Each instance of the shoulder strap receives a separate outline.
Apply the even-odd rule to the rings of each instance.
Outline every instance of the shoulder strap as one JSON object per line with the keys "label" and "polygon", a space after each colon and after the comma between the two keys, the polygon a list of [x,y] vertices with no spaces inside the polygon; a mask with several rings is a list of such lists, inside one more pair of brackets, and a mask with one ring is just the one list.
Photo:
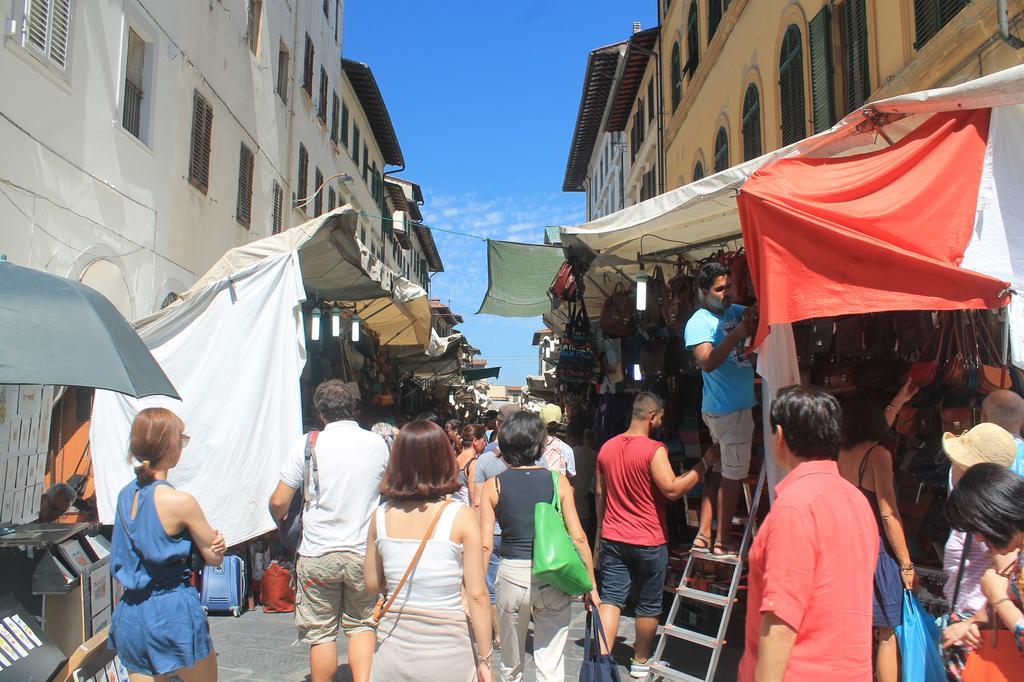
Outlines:
{"label": "shoulder strap", "polygon": [[950,612],[955,613],[957,609],[966,560],[968,556],[972,541],[972,533],[966,531],[963,546],[962,553],[959,562],[959,567],[955,586],[952,601],[950,605]]}
{"label": "shoulder strap", "polygon": [[312,479],[313,485],[316,489],[316,497],[319,498],[319,474],[315,451],[315,445],[320,431],[314,429],[307,434],[306,443],[304,453],[303,484],[303,499],[308,502],[310,498],[308,493],[310,480]]}
{"label": "shoulder strap", "polygon": [[376,515],[376,527],[378,539],[387,538],[385,514],[388,505],[385,503],[378,506],[375,513]]}
{"label": "shoulder strap", "polygon": [[427,543],[433,535],[435,529],[439,522],[444,511],[452,501],[446,500],[441,505],[437,512],[436,512],[421,541],[418,548],[404,574],[396,587],[380,612],[378,618],[382,618],[389,610],[420,559]]}
{"label": "shoulder strap", "polygon": [[561,508],[559,494],[559,473],[555,470],[551,470],[550,472],[552,480],[553,490],[552,502],[551,503],[560,514],[561,512]]}
{"label": "shoulder strap", "polygon": [[870,455],[881,443],[877,443],[869,448],[862,459],[859,469],[858,486],[862,487],[863,479],[867,466]]}

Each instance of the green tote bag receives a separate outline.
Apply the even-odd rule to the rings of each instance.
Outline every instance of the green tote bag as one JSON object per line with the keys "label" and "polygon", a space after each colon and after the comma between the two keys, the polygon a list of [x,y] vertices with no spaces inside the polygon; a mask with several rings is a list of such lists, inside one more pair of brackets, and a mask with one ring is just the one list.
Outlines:
{"label": "green tote bag", "polygon": [[534,514],[535,530],[532,573],[538,578],[570,595],[579,595],[589,592],[593,587],[586,567],[573,541],[565,528],[558,492],[559,486],[559,473],[551,470],[554,492],[551,503],[541,502],[536,504]]}

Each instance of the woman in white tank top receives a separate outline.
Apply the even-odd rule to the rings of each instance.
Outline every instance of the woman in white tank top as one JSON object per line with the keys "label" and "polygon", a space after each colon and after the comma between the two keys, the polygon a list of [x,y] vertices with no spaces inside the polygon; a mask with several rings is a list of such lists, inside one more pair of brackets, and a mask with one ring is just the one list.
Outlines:
{"label": "woman in white tank top", "polygon": [[[446,434],[438,425],[420,419],[404,427],[396,438],[380,490],[390,501],[375,511],[368,538],[365,571],[367,590],[383,594],[397,588],[435,517],[438,522],[419,559],[377,629],[377,648],[373,662],[371,679],[380,682],[400,680],[470,682],[491,680],[491,628],[488,593],[484,575],[481,530],[474,513],[465,505],[444,498],[459,489],[458,468]],[[468,599],[473,633],[472,640],[462,605],[462,586]],[[480,643],[481,650],[474,653],[473,640]]]}

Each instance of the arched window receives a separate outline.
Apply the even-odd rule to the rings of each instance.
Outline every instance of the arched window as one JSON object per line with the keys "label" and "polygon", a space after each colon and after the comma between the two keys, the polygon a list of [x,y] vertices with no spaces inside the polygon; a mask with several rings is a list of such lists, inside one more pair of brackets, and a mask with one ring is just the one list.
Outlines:
{"label": "arched window", "polygon": [[743,155],[745,161],[758,157],[762,154],[762,147],[760,113],[759,93],[756,85],[752,82],[748,87],[744,96],[742,114]]}
{"label": "arched window", "polygon": [[671,54],[671,84],[672,110],[675,111],[681,100],[681,81],[682,77],[681,68],[681,63],[679,43],[677,41],[673,46]]}
{"label": "arched window", "polygon": [[703,165],[701,161],[697,161],[694,168],[693,175],[693,181],[695,182],[704,178],[704,170]]}
{"label": "arched window", "polygon": [[719,128],[714,145],[714,169],[716,173],[724,170],[729,167],[728,135],[724,126]]}
{"label": "arched window", "polygon": [[687,23],[687,62],[684,69],[688,74],[691,79],[696,71],[699,64],[699,40],[698,17],[698,2],[694,0],[690,6]]}
{"label": "arched window", "polygon": [[721,21],[723,13],[723,4],[722,0],[708,0],[708,29],[707,42],[710,45]]}
{"label": "arched window", "polygon": [[806,135],[806,120],[802,46],[800,29],[792,23],[787,29],[782,42],[779,61],[779,78],[782,140],[783,146],[802,140]]}

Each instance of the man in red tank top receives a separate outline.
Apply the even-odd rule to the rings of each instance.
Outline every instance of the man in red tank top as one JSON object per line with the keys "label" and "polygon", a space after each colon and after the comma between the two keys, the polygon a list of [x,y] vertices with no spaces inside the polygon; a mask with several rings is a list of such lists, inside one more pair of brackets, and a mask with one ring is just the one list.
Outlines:
{"label": "man in red tank top", "polygon": [[713,462],[703,458],[697,467],[679,476],[675,475],[664,444],[650,438],[650,432],[660,426],[664,413],[663,400],[653,393],[642,392],[635,398],[630,427],[626,432],[609,440],[602,446],[597,459],[597,503],[600,546],[601,600],[600,613],[608,642],[614,642],[622,609],[634,585],[637,591],[635,641],[630,673],[634,677],[645,677],[649,670],[649,659],[662,606],[662,593],[668,558],[666,539],[665,503],[680,497],[702,480]]}

